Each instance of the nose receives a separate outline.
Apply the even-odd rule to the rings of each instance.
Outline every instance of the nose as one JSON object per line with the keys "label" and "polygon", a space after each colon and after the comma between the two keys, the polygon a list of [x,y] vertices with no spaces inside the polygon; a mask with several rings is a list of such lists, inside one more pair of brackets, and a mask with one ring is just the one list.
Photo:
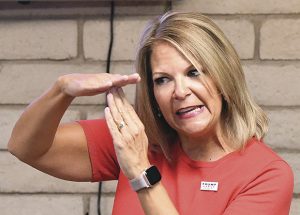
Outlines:
{"label": "nose", "polygon": [[178,79],[180,80],[175,81],[175,86],[173,96],[174,99],[180,100],[184,99],[191,94],[191,91],[186,80],[183,78]]}

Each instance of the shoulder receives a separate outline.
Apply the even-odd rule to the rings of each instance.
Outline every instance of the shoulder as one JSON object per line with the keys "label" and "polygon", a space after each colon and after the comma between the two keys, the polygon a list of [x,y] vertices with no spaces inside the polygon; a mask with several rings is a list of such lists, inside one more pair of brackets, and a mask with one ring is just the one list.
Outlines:
{"label": "shoulder", "polygon": [[235,176],[233,180],[237,185],[231,203],[224,214],[242,214],[242,211],[251,211],[251,214],[256,212],[259,214],[288,214],[289,209],[293,193],[294,183],[294,178],[292,170],[288,163],[279,156],[270,148],[262,142],[257,140],[252,140],[247,145],[245,149],[239,153],[237,153],[237,159],[233,159],[231,173]]}
{"label": "shoulder", "polygon": [[239,153],[244,160],[247,161],[251,162],[251,165],[256,164],[263,167],[264,166],[268,165],[268,164],[276,161],[283,162],[287,164],[281,157],[268,146],[262,141],[254,138],[250,140],[249,140],[247,144],[244,149],[239,152]]}
{"label": "shoulder", "polygon": [[271,189],[277,190],[277,192],[290,193],[292,192],[294,183],[294,178],[292,170],[288,163],[284,160],[275,152],[263,142],[258,140],[254,139],[246,148],[241,154],[243,154],[244,164],[247,171],[252,177],[249,178],[250,186],[253,186],[254,184],[262,186],[263,184],[267,187]]}
{"label": "shoulder", "polygon": [[269,181],[270,183],[274,182],[274,185],[281,182],[281,181],[289,184],[291,188],[293,185],[293,173],[291,168],[288,163],[284,160],[275,152],[263,142],[256,139],[251,139],[247,144],[244,149],[235,153],[227,163],[236,176],[238,175],[240,183],[245,185],[257,182],[259,183],[265,180]]}

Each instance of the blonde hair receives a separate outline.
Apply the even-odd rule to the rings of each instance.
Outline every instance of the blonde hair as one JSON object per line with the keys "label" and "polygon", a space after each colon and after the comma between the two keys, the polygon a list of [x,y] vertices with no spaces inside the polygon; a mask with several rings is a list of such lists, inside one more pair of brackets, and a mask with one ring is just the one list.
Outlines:
{"label": "blonde hair", "polygon": [[258,106],[250,95],[246,85],[245,77],[240,62],[238,55],[224,34],[215,23],[207,17],[198,13],[189,13],[167,12],[166,14],[153,20],[146,28],[140,42],[136,60],[136,69],[141,77],[141,82],[137,85],[136,104],[136,110],[145,127],[146,133],[149,139],[150,144],[159,144],[167,158],[170,158],[169,150],[172,143],[178,138],[175,130],[173,130],[163,118],[157,116],[157,104],[154,96],[153,89],[152,73],[150,63],[150,57],[153,44],[159,41],[165,41],[171,44],[189,60],[196,69],[204,68],[205,74],[211,78],[222,95],[223,100],[221,117],[222,129],[226,138],[230,140],[229,147],[236,148],[242,148],[249,139],[254,137],[261,139],[265,136],[268,126],[268,121],[266,116],[262,109]]}

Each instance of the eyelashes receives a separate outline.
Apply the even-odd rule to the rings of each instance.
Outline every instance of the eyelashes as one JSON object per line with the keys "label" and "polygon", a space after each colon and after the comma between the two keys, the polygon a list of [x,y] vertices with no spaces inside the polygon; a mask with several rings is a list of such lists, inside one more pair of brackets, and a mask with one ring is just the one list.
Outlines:
{"label": "eyelashes", "polygon": [[197,69],[193,69],[189,71],[188,70],[187,76],[192,77],[196,77],[200,75],[200,73]]}
{"label": "eyelashes", "polygon": [[158,77],[160,78],[156,78],[154,81],[155,84],[157,85],[161,85],[168,82],[168,78],[166,77]]}
{"label": "eyelashes", "polygon": [[[162,85],[167,83],[172,79],[168,76],[160,76],[162,77],[155,78],[153,81],[155,85]],[[196,69],[192,69],[188,71],[186,75],[188,77],[194,78],[200,76],[200,72]]]}

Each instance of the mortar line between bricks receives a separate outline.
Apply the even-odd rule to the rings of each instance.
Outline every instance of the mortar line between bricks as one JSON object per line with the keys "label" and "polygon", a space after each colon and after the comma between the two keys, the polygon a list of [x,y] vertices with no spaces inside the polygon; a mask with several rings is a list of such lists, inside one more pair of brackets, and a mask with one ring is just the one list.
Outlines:
{"label": "mortar line between bricks", "polygon": [[300,199],[300,193],[293,193],[293,199]]}
{"label": "mortar line between bricks", "polygon": [[262,19],[256,18],[258,19],[253,19],[252,22],[254,26],[255,41],[254,42],[254,56],[253,56],[255,60],[260,60],[260,44],[261,46],[260,41],[261,36],[260,34],[262,23]]}
{"label": "mortar line between bricks", "polygon": [[81,17],[77,20],[77,58],[82,60],[83,62],[84,60],[84,53],[83,36],[83,27],[84,23],[85,19],[84,21]]}
{"label": "mortar line between bricks", "polygon": [[292,110],[296,110],[300,108],[300,105],[295,105],[285,106],[281,106],[277,105],[279,106],[271,105],[260,105],[260,107],[266,110],[288,110],[286,109]]}
{"label": "mortar line between bricks", "polygon": [[[5,15],[0,13],[0,18],[4,21],[19,21],[23,20],[27,21],[39,19],[40,20],[49,20],[53,21],[58,20],[56,21],[62,20],[69,19],[67,20],[73,19],[77,19],[79,16],[85,19],[106,19],[110,12],[106,12],[108,13],[101,13],[97,14],[97,13],[90,15],[92,14],[88,14],[82,13],[83,14],[78,13],[74,14],[67,14],[59,15],[55,14],[39,15],[41,14],[31,15],[24,14],[20,15]],[[160,13],[136,14],[131,13],[127,14],[124,14],[116,12],[116,16],[121,19],[125,17],[150,17],[148,18],[162,14]]]}
{"label": "mortar line between bricks", "polygon": [[[20,195],[24,196],[33,195],[39,195],[41,196],[45,195],[50,196],[48,195],[54,196],[63,195],[76,196],[80,195],[81,196],[86,196],[97,195],[97,192],[85,192],[87,193],[81,192],[47,192],[18,192],[20,191],[12,192],[7,192],[4,191],[0,192],[0,196],[3,195]],[[115,193],[111,192],[109,193],[102,193],[103,197],[104,196],[110,197],[115,195]]]}
{"label": "mortar line between bricks", "polygon": [[[64,65],[75,65],[81,66],[85,65],[90,66],[102,64],[106,64],[106,60],[94,60],[75,57],[77,58],[67,59],[62,59],[58,60],[54,59],[2,59],[0,60],[0,64],[2,64],[2,66],[9,65],[15,65],[34,64],[43,64]],[[272,65],[285,64],[290,65],[290,63],[295,63],[296,65],[300,65],[299,59],[262,59],[254,58],[252,59],[240,59],[242,64],[243,63],[251,64]],[[134,59],[130,59],[132,60],[112,60],[112,64],[134,64]]]}
{"label": "mortar line between bricks", "polygon": [[259,58],[255,59],[241,59],[241,63],[245,65],[254,65],[259,64],[264,66],[265,65],[272,65],[285,66],[286,63],[286,66],[291,65],[291,63],[294,63],[294,65],[300,65],[299,59],[280,60],[262,59],[258,59]]}
{"label": "mortar line between bricks", "polygon": [[256,13],[258,14],[250,13],[237,13],[233,14],[227,13],[222,14],[220,13],[201,13],[203,14],[210,17],[215,18],[220,18],[228,20],[241,19],[245,19],[260,18],[267,19],[286,18],[295,19],[300,18],[300,12],[296,13]]}
{"label": "mortar line between bricks", "polygon": [[[97,64],[95,65],[101,64],[105,64],[106,62],[106,60],[96,60],[86,59],[78,57],[74,58],[66,59],[20,59],[2,59],[0,60],[0,64],[7,65],[13,64],[14,65],[33,64],[48,64],[67,65],[71,64],[74,65],[83,65],[87,64],[88,65],[92,65]],[[132,60],[112,60],[112,63],[124,63],[133,64],[134,62],[133,58]]]}
{"label": "mortar line between bricks", "polygon": [[282,153],[296,154],[300,154],[300,149],[296,148],[291,148],[277,147],[273,147],[272,149],[277,152]]}
{"label": "mortar line between bricks", "polygon": [[[52,20],[73,19],[77,19],[79,15],[80,16],[85,19],[96,19],[100,17],[101,18],[105,19],[109,13],[109,11],[107,11],[107,13],[92,14],[87,14],[84,12],[81,13],[79,12],[71,14],[61,14],[63,15],[55,14],[48,14],[44,15],[38,14],[34,15],[26,14],[16,15],[14,14],[10,15],[0,14],[0,18],[3,20],[7,21],[30,20],[38,19],[43,20]],[[252,17],[275,18],[300,18],[300,12],[285,12],[281,13],[201,13],[203,14],[210,17],[227,18],[225,19],[232,18],[246,18]],[[128,14],[124,13],[124,14],[117,11],[116,12],[116,16],[121,18],[126,17],[149,17],[155,16],[160,14],[156,13],[140,14],[134,14],[132,13]],[[151,6],[148,7],[151,8]]]}

